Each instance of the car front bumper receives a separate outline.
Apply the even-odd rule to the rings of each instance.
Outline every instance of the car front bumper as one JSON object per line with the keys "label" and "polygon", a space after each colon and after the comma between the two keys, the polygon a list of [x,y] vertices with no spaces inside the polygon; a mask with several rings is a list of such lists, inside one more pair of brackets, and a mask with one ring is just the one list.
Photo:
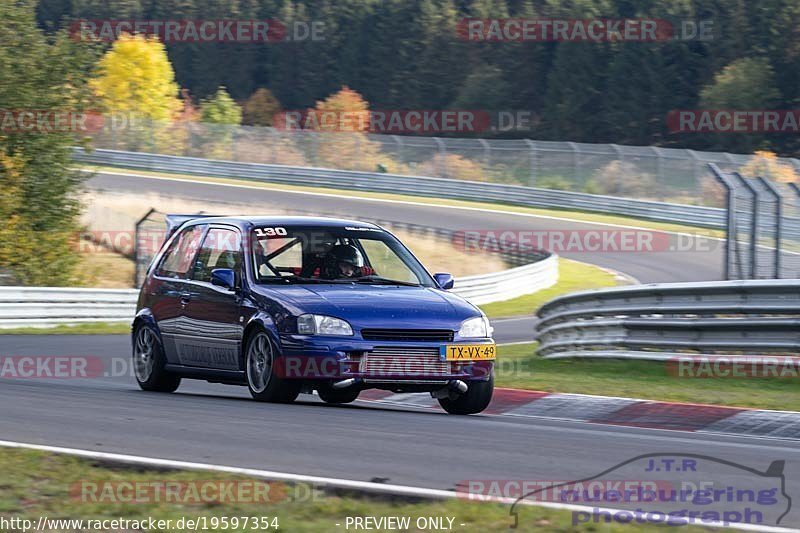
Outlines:
{"label": "car front bumper", "polygon": [[281,335],[281,357],[275,362],[277,374],[287,379],[332,380],[356,379],[360,383],[372,386],[399,384],[442,385],[454,380],[469,381],[487,381],[490,377],[495,364],[493,360],[444,361],[440,354],[440,347],[446,344],[493,345],[493,339],[467,339],[450,342],[367,341],[355,338],[290,335]]}

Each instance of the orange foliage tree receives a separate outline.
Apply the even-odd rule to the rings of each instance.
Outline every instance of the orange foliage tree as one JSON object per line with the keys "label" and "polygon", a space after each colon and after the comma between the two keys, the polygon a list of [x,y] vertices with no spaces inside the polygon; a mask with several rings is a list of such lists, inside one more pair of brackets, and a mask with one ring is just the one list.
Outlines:
{"label": "orange foliage tree", "polygon": [[370,140],[367,134],[370,124],[369,103],[357,92],[345,86],[340,91],[317,103],[315,108],[309,110],[305,121],[320,137],[316,154],[316,164],[323,167],[368,171],[375,171],[379,168],[391,173],[402,172],[402,166],[381,152],[379,143]]}
{"label": "orange foliage tree", "polygon": [[740,168],[741,174],[747,177],[763,177],[774,181],[786,183],[798,182],[798,174],[790,163],[783,162],[777,157],[775,153],[768,151],[756,151],[753,157],[747,164]]}

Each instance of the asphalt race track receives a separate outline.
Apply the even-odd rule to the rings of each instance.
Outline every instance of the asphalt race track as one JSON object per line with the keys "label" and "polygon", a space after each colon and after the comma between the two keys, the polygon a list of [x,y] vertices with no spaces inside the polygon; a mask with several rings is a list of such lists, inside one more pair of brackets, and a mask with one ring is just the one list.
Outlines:
{"label": "asphalt race track", "polygon": [[[800,469],[800,449],[795,442],[758,438],[746,438],[550,420],[481,415],[458,417],[430,411],[381,407],[364,402],[342,407],[322,406],[315,397],[303,395],[296,405],[263,404],[250,400],[246,388],[185,380],[175,395],[141,392],[130,375],[123,376],[76,379],[0,379],[0,403],[3,407],[1,439],[13,441],[253,468],[362,481],[379,479],[386,483],[450,490],[464,480],[573,480],[595,475],[611,466],[641,454],[688,452],[705,454],[763,470],[774,460],[786,460],[787,492],[791,495],[800,490],[797,477],[790,475]],[[89,355],[128,361],[129,341],[123,336],[0,336],[3,355]],[[742,485],[741,472],[720,472],[714,483]],[[796,504],[782,525],[800,525],[800,508]]]}

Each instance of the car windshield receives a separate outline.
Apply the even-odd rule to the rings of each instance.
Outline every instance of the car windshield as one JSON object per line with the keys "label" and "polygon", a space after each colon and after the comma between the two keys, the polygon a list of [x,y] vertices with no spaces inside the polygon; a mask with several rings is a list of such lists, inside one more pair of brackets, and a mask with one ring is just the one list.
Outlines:
{"label": "car windshield", "polygon": [[252,259],[257,281],[263,283],[277,282],[296,283],[357,283],[383,285],[406,285],[434,287],[435,283],[422,265],[400,241],[386,231],[368,226],[325,227],[303,226],[265,226],[255,228],[252,233]]}

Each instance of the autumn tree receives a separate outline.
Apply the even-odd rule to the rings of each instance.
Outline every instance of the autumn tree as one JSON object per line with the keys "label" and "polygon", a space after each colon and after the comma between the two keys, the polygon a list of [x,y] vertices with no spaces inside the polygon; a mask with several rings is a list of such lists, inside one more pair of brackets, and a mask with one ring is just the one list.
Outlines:
{"label": "autumn tree", "polygon": [[309,111],[307,121],[315,130],[333,132],[347,132],[366,133],[369,129],[369,103],[356,91],[344,86],[341,90],[325,99],[317,102],[315,108]]}
{"label": "autumn tree", "polygon": [[768,60],[761,58],[744,58],[733,62],[714,76],[714,83],[704,88],[701,93],[701,106],[708,108],[761,109],[773,107],[779,100],[780,95],[774,85],[774,79],[775,73]]}
{"label": "autumn tree", "polygon": [[308,111],[305,122],[320,135],[329,135],[325,142],[321,142],[316,153],[317,160],[315,164],[326,167],[356,170],[374,171],[380,168],[382,171],[395,172],[399,170],[398,165],[387,156],[381,153],[379,143],[370,140],[367,134],[370,127],[370,118],[369,103],[357,92],[345,86],[340,91],[317,103],[315,108]]}
{"label": "autumn tree", "polygon": [[[775,86],[775,77],[774,70],[766,58],[744,58],[732,62],[715,75],[713,83],[705,87],[700,94],[700,106],[707,109],[736,109],[743,110],[770,109],[777,105],[781,97]],[[731,135],[720,134],[713,136],[715,147],[733,151],[751,151],[759,147],[764,138],[762,135]]]}
{"label": "autumn tree", "polygon": [[183,123],[195,122],[200,120],[201,116],[199,109],[194,104],[188,89],[181,89],[181,107],[175,119],[176,122]]}
{"label": "autumn tree", "polygon": [[[0,272],[9,278],[6,282],[37,285],[69,285],[75,281],[75,269],[78,259],[73,239],[77,231],[80,206],[75,193],[85,176],[72,168],[72,147],[87,133],[78,128],[65,131],[41,129],[25,131],[5,127],[0,132]],[[0,108],[6,113],[29,111],[65,113],[79,116],[88,109],[90,93],[85,75],[96,58],[92,48],[85,43],[72,42],[65,33],[47,37],[35,26],[33,1],[0,2]]]}
{"label": "autumn tree", "polygon": [[280,103],[268,89],[264,88],[259,88],[244,102],[242,107],[244,124],[254,126],[272,126],[274,117],[281,109]]}
{"label": "autumn tree", "polygon": [[786,183],[798,183],[800,180],[798,173],[791,164],[780,160],[775,153],[767,151],[756,151],[748,163],[740,168],[740,173],[746,177],[763,177],[774,181]]}
{"label": "autumn tree", "polygon": [[231,125],[240,125],[242,118],[242,110],[227,92],[226,88],[221,86],[211,98],[206,99],[201,102],[200,107],[201,121],[209,123]]}
{"label": "autumn tree", "polygon": [[123,34],[111,47],[98,63],[95,76],[90,83],[100,101],[103,110],[110,113],[122,113],[159,121],[172,120],[181,107],[175,76],[164,46],[157,38]]}

